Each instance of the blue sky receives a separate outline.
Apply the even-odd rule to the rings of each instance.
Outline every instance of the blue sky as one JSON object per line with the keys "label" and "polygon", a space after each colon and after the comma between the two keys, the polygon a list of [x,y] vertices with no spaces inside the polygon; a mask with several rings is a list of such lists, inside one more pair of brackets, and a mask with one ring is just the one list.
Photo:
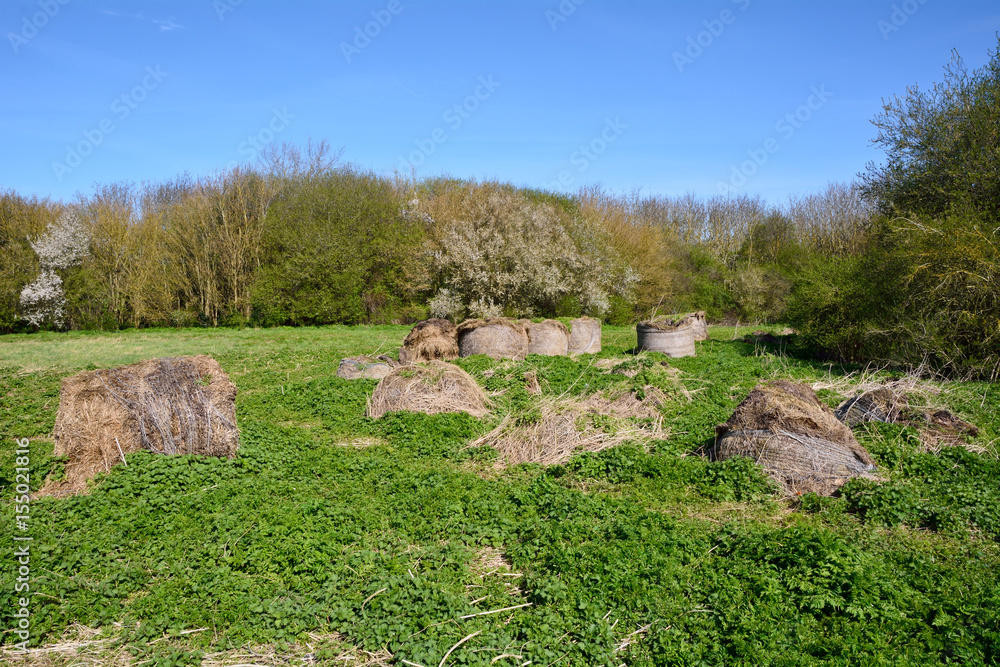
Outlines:
{"label": "blue sky", "polygon": [[837,2],[742,0],[667,2],[588,0],[437,2],[430,0],[370,0],[351,2],[236,0],[160,1],[12,0],[0,9],[2,103],[0,107],[0,188],[66,200],[100,182],[164,180],[185,172],[198,176],[254,159],[262,144],[326,139],[349,162],[374,171],[498,179],[526,186],[573,192],[583,185],[600,184],[614,191],[711,196],[723,192],[759,194],[773,202],[822,189],[830,181],[849,181],[880,155],[870,144],[882,98],[937,81],[955,48],[972,69],[986,63],[1000,31],[1000,3],[990,0],[852,0]]}

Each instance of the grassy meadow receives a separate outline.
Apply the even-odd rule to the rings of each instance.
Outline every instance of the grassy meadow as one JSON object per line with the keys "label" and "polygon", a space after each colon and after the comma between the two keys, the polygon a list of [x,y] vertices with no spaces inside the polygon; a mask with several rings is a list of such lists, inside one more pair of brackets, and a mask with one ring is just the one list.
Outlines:
{"label": "grassy meadow", "polygon": [[[133,453],[79,497],[33,499],[30,505],[31,647],[26,656],[13,652],[16,566],[9,536],[0,581],[5,661],[11,664],[237,665],[242,664],[583,666],[722,665],[987,665],[1000,663],[1000,389],[989,383],[906,379],[900,372],[822,362],[799,355],[793,339],[774,345],[742,341],[752,329],[713,327],[693,359],[633,353],[634,327],[605,327],[602,353],[571,358],[533,356],[520,363],[476,357],[457,360],[492,397],[490,415],[393,413],[375,421],[364,416],[375,381],[338,379],[334,371],[344,355],[395,353],[409,327],[385,325],[254,329],[150,329],[5,335],[0,340],[0,523],[5,536],[14,535],[15,439],[29,438],[31,489],[60,474],[63,462],[52,457],[52,435],[61,378],[84,369],[107,368],[156,357],[207,353],[217,359],[238,387],[239,453],[231,460]],[[980,428],[960,446],[929,447],[913,427],[869,423],[855,433],[878,461],[880,481],[853,480],[835,497],[788,497],[748,458],[712,463],[701,454],[720,424],[757,383],[782,377],[810,383],[830,407],[883,379],[904,379],[922,404],[950,410]],[[507,416],[529,424],[546,398],[581,399],[596,392],[650,392],[662,394],[662,438],[579,455],[557,465],[499,466],[494,449],[467,446]],[[535,371],[542,393],[527,392],[523,375]],[[616,364],[635,373],[608,373]]]}

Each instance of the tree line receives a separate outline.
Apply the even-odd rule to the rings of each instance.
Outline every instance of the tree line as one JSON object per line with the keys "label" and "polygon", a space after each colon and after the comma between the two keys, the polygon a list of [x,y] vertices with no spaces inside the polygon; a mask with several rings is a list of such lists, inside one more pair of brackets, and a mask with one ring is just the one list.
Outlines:
{"label": "tree line", "polygon": [[411,322],[432,315],[455,319],[496,315],[535,317],[593,315],[621,325],[659,314],[705,309],[715,321],[786,322],[799,330],[802,345],[850,361],[888,360],[995,379],[1000,365],[1000,321],[997,220],[1000,184],[1000,63],[995,52],[987,66],[970,74],[956,55],[939,84],[889,99],[873,122],[887,161],[869,165],[857,183],[833,183],[822,191],[774,205],[754,196],[652,196],[587,187],[572,196],[492,181],[387,176],[344,164],[327,143],[271,146],[257,163],[198,178],[186,175],[162,183],[106,183],[68,203],[0,191],[0,331],[185,326],[261,326]]}

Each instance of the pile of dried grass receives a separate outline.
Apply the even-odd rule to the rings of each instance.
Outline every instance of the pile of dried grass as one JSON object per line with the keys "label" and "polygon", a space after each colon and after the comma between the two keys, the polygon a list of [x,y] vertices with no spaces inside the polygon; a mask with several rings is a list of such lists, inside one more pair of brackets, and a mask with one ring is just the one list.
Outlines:
{"label": "pile of dried grass", "polygon": [[162,454],[194,454],[231,457],[236,453],[239,437],[235,415],[236,388],[216,361],[207,355],[149,360],[110,370],[85,371],[63,380],[54,430],[54,455],[68,457],[64,480],[45,486],[41,494],[64,495],[84,491],[88,480],[125,460],[125,454],[143,449]]}
{"label": "pile of dried grass", "polygon": [[446,319],[432,318],[416,323],[404,340],[399,353],[399,361],[404,364],[410,364],[423,361],[456,359],[459,355],[457,332],[455,325]]}
{"label": "pile of dried grass", "polygon": [[499,465],[514,465],[528,461],[548,465],[565,462],[575,453],[586,451],[597,452],[620,444],[628,440],[640,442],[663,437],[662,417],[659,408],[667,398],[658,390],[648,386],[645,398],[640,400],[630,391],[611,399],[600,392],[581,400],[553,398],[541,398],[535,420],[525,422],[512,415],[507,415],[493,430],[470,444],[469,448],[485,445],[493,447],[500,454]]}
{"label": "pile of dried grass", "polygon": [[462,358],[477,354],[484,354],[495,359],[504,358],[522,360],[527,356],[529,348],[529,338],[523,323],[505,318],[467,319],[457,327],[459,353]]}
{"label": "pile of dried grass", "polygon": [[645,321],[637,324],[637,350],[654,351],[663,353],[670,357],[677,357],[696,356],[695,339],[695,329],[691,323],[685,323],[675,324],[671,321]]}
{"label": "pile of dried grass", "polygon": [[736,409],[728,421],[716,428],[716,440],[712,454],[720,460],[736,456],[747,456],[757,461],[791,493],[814,492],[821,495],[830,495],[851,477],[870,476],[876,465],[870,454],[857,442],[849,428],[837,419],[831,410],[819,400],[809,386],[784,380],[776,380],[756,387]]}
{"label": "pile of dried grass", "polygon": [[486,395],[470,375],[454,364],[436,360],[414,365],[401,366],[382,378],[368,402],[367,415],[373,418],[378,418],[389,412],[408,411],[432,414],[447,412],[465,412],[478,418],[488,413],[488,403]]}
{"label": "pile of dried grass", "polygon": [[547,319],[540,323],[534,323],[528,322],[525,326],[529,340],[528,353],[550,356],[564,356],[568,354],[570,330],[562,323],[555,320]]}
{"label": "pile of dried grass", "polygon": [[583,317],[571,320],[568,347],[569,354],[599,353],[602,349],[601,345],[602,327],[600,320],[588,317]]}

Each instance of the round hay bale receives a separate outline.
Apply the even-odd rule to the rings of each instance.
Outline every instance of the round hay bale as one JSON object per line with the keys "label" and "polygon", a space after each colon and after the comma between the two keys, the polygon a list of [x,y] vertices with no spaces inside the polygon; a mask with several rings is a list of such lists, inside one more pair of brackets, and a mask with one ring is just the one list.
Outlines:
{"label": "round hay bale", "polygon": [[564,356],[568,354],[569,336],[569,329],[561,322],[554,320],[545,320],[540,323],[527,323],[526,328],[529,340],[528,354],[534,354],[552,356]]}
{"label": "round hay bale", "polygon": [[489,318],[467,320],[461,323],[457,329],[459,352],[461,358],[477,354],[484,354],[494,359],[505,358],[522,360],[528,355],[529,339],[523,323],[503,318]]}
{"label": "round hay bale", "polygon": [[365,356],[358,356],[341,359],[336,375],[341,378],[350,380],[357,379],[380,379],[392,371],[393,365],[383,360],[374,360]]}
{"label": "round hay bale", "polygon": [[570,324],[570,329],[568,349],[570,354],[597,353],[601,351],[601,340],[602,328],[600,320],[588,317],[583,317],[573,320]]}
{"label": "round hay bale", "polygon": [[235,456],[239,438],[235,413],[236,387],[215,360],[208,356],[151,359],[119,368],[81,372],[62,381],[59,407],[54,428],[54,455],[68,457],[64,480],[45,486],[42,495],[65,495],[85,491],[88,480],[122,462],[126,454],[143,449],[162,454],[195,454],[225,457]]}
{"label": "round hay bale", "polygon": [[752,457],[793,492],[813,491],[827,496],[851,477],[870,473],[876,467],[873,458],[856,440],[848,427],[837,419],[832,410],[821,402],[809,386],[784,380],[777,380],[755,387],[737,407],[727,422],[717,427],[714,455],[721,460],[735,455]]}
{"label": "round hay bale", "polygon": [[727,431],[718,438],[715,447],[715,458],[722,460],[736,456],[742,456],[752,458],[780,482],[789,492],[797,494],[811,492],[821,495],[830,495],[852,477],[867,476],[875,469],[875,465],[862,462],[849,447],[823,438],[799,434],[788,431],[757,430],[741,431]]}
{"label": "round hay bale", "polygon": [[705,311],[698,311],[684,316],[680,321],[680,325],[689,324],[693,327],[694,335],[694,340],[699,341],[706,340],[708,337],[706,315]]}
{"label": "round hay bale", "polygon": [[417,323],[411,330],[405,339],[399,353],[399,361],[404,364],[410,364],[422,361],[456,359],[459,355],[456,326],[446,319],[432,318]]}
{"label": "round hay bale", "polygon": [[671,324],[648,322],[642,322],[637,325],[637,346],[640,351],[644,350],[661,352],[670,357],[677,357],[696,356],[694,329],[690,324],[677,326]]}
{"label": "round hay bale", "polygon": [[434,360],[428,362],[396,368],[379,382],[369,401],[366,413],[369,417],[378,418],[389,412],[408,411],[435,414],[445,412],[465,412],[476,417],[481,417],[489,411],[486,395],[471,376],[459,367],[443,361]]}

